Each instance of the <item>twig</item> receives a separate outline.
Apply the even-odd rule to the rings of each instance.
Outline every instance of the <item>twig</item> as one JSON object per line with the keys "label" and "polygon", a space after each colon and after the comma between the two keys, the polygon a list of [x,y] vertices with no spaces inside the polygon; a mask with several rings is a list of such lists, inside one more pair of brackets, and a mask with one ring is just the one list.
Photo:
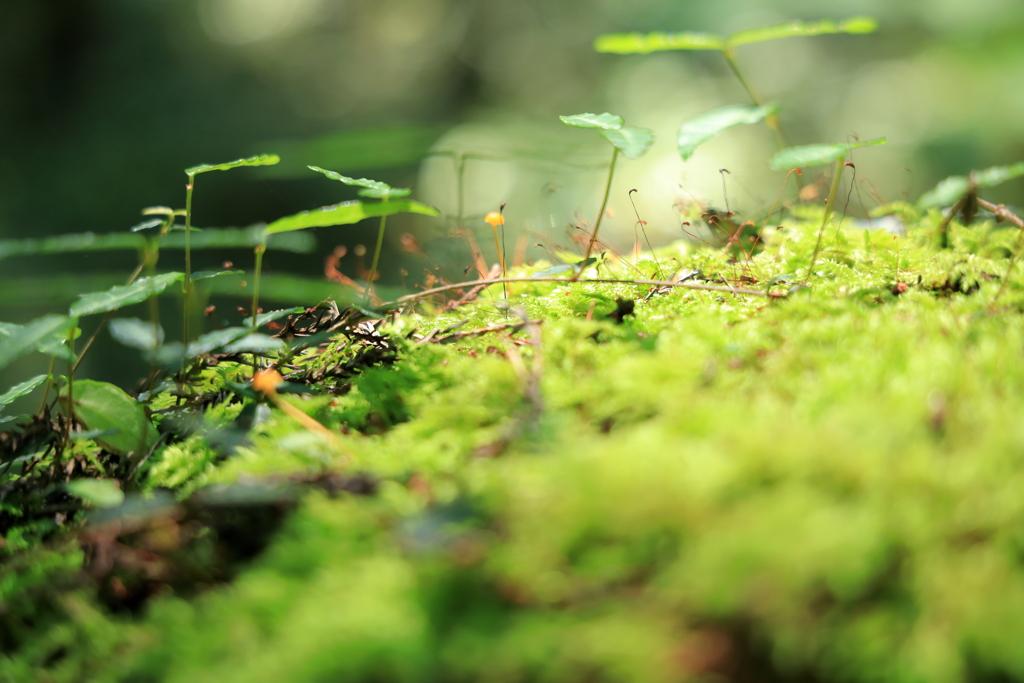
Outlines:
{"label": "twig", "polygon": [[[451,301],[445,304],[444,309],[451,311],[473,300],[485,289],[486,285],[482,284],[473,288],[459,299]],[[501,268],[500,264],[496,264],[486,275],[486,281],[496,278],[501,273]]]}
{"label": "twig", "polygon": [[486,327],[456,332],[443,337],[435,338],[431,335],[424,337],[422,341],[427,341],[442,344],[453,343],[462,339],[508,330],[513,333],[532,325],[539,325],[545,322],[541,319],[535,319],[526,321],[513,322],[495,325],[491,325]]}
{"label": "twig", "polygon": [[1003,204],[997,205],[982,199],[978,198],[978,205],[992,212],[996,217],[998,221],[1007,221],[1012,223],[1017,226],[1020,230],[1007,270],[1006,276],[1004,277],[999,289],[994,297],[991,305],[994,306],[1006,289],[1015,264],[1019,257],[1024,239],[1024,220],[1006,208]]}
{"label": "twig", "polygon": [[619,279],[597,278],[574,280],[565,278],[547,277],[518,277],[516,278],[500,278],[488,280],[480,280],[451,284],[403,296],[394,301],[383,304],[381,308],[390,308],[398,306],[437,294],[456,289],[509,282],[552,282],[570,284],[585,284],[589,283],[602,284],[628,284],[663,287],[676,287],[725,293],[764,297],[770,297],[766,292],[757,290],[688,282],[679,282],[639,279]]}

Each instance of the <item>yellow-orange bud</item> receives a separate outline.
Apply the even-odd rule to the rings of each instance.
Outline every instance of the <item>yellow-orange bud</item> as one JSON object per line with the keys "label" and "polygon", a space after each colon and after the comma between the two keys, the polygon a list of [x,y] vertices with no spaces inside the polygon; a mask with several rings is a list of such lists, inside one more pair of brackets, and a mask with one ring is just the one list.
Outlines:
{"label": "yellow-orange bud", "polygon": [[491,211],[485,216],[484,220],[488,223],[493,227],[504,224],[504,220],[503,215],[499,212],[495,211]]}
{"label": "yellow-orange bud", "polygon": [[256,373],[252,382],[253,388],[261,392],[268,394],[275,394],[277,386],[284,382],[281,374],[274,370],[265,370]]}

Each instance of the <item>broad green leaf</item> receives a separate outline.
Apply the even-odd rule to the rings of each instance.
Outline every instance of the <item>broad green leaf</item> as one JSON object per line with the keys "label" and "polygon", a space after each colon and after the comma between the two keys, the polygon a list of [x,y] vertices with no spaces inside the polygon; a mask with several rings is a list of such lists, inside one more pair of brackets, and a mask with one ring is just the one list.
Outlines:
{"label": "broad green leaf", "polygon": [[595,40],[594,46],[596,51],[604,53],[625,54],[645,54],[656,51],[673,50],[723,50],[726,41],[720,36],[699,32],[685,32],[671,33],[655,32],[647,34],[634,33],[602,35]]}
{"label": "broad green leaf", "polygon": [[15,334],[11,334],[0,339],[0,368],[5,367],[18,357],[52,343],[67,333],[77,322],[77,317],[58,315],[47,315],[32,321],[25,325],[20,327]]}
{"label": "broad green leaf", "polygon": [[139,279],[130,285],[116,286],[104,292],[97,292],[84,295],[70,307],[70,314],[74,316],[82,316],[111,311],[129,305],[142,302],[152,296],[161,292],[170,285],[184,278],[184,273],[173,272]]}
{"label": "broad green leaf", "polygon": [[[73,387],[75,417],[91,430],[118,430],[114,434],[94,439],[110,451],[121,455],[139,451],[140,447],[147,452],[156,444],[159,435],[156,428],[148,419],[142,406],[117,386],[108,383],[91,380],[75,380]],[[66,389],[62,397],[66,407],[67,395]]]}
{"label": "broad green leaf", "polygon": [[152,351],[164,342],[164,331],[159,325],[154,326],[152,322],[141,320],[137,318],[121,318],[110,320],[109,329],[111,336],[120,343],[133,348],[145,351]]}
{"label": "broad green leaf", "polygon": [[439,215],[439,210],[412,200],[400,200],[389,202],[365,203],[357,201],[352,201],[324,207],[310,211],[304,211],[297,214],[279,219],[268,225],[266,231],[268,235],[302,229],[357,223],[363,219],[406,212],[435,216]]}
{"label": "broad green leaf", "polygon": [[605,130],[600,131],[602,136],[629,158],[635,159],[643,155],[653,143],[655,138],[654,134],[651,130],[629,127],[624,127],[619,129]]}
{"label": "broad green leaf", "polygon": [[[62,360],[75,362],[76,356],[65,343],[69,337],[77,339],[82,331],[76,327],[69,331],[65,329],[58,330],[44,338],[35,345],[35,350],[39,352]],[[24,331],[24,326],[7,323],[0,323],[0,339],[14,335],[21,335]]]}
{"label": "broad green leaf", "polygon": [[78,479],[64,484],[65,491],[98,508],[114,508],[124,503],[125,495],[118,482],[112,479]]}
{"label": "broad green leaf", "polygon": [[281,351],[284,347],[284,343],[282,339],[273,337],[260,333],[251,333],[225,346],[224,351],[228,353],[248,352],[263,353]]}
{"label": "broad green leaf", "polygon": [[829,164],[844,158],[849,151],[855,148],[885,144],[888,138],[880,138],[875,140],[854,143],[822,144],[809,145],[784,149],[775,154],[769,163],[769,167],[774,170],[789,170],[795,168],[805,168]]}
{"label": "broad green leaf", "polygon": [[202,164],[186,169],[185,173],[190,176],[209,171],[224,171],[239,167],[274,165],[280,162],[280,158],[274,154],[264,154],[247,158],[238,159],[233,161],[215,165]]}
{"label": "broad green leaf", "polygon": [[869,17],[855,17],[840,22],[830,21],[825,21],[810,23],[795,21],[779,25],[741,31],[730,35],[725,40],[727,47],[735,47],[740,45],[790,37],[811,36],[842,33],[853,34],[867,34],[875,31],[878,25],[876,19]]}
{"label": "broad green leaf", "polygon": [[593,128],[605,130],[619,129],[623,126],[624,122],[623,118],[606,112],[601,114],[586,113],[582,114],[566,116],[560,116],[560,120],[567,125],[580,128]]}
{"label": "broad green leaf", "polygon": [[34,377],[12,387],[6,392],[0,395],[0,413],[9,404],[16,399],[28,394],[38,386],[48,379],[51,375],[43,374]]}
{"label": "broad green leaf", "polygon": [[[145,246],[146,239],[144,235],[128,233],[114,233],[99,235],[92,233],[79,233],[39,239],[0,240],[0,259],[15,256],[25,256],[43,254],[127,250],[137,251]],[[205,249],[251,247],[264,243],[264,225],[258,225],[248,228],[209,229],[201,230],[193,228],[191,235],[191,247],[193,251]],[[298,233],[275,236],[267,241],[268,248],[278,251],[286,251],[296,253],[311,253],[315,247],[315,238],[311,235]],[[161,243],[161,249],[184,249],[184,232],[174,232],[166,236]]]}
{"label": "broad green leaf", "polygon": [[758,106],[754,105],[728,105],[710,111],[684,121],[680,128],[677,139],[679,153],[683,161],[688,160],[700,145],[712,139],[726,130],[739,125],[751,125],[761,122],[768,116],[776,112],[777,108],[773,105]]}
{"label": "broad green leaf", "polygon": [[367,189],[359,191],[359,195],[364,197],[379,198],[395,198],[407,196],[412,192],[407,188],[393,188],[387,184],[382,182],[364,178],[356,179],[342,175],[336,172],[324,169],[314,166],[308,166],[310,169],[323,174],[329,178],[339,181],[348,185],[359,186]]}

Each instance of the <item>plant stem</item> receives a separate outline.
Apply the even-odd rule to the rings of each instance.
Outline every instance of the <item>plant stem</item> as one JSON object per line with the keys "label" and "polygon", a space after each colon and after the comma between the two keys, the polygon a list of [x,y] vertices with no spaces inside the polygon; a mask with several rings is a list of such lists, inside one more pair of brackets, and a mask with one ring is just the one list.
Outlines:
{"label": "plant stem", "polygon": [[994,213],[998,221],[1009,221],[1018,227],[1019,231],[1018,237],[1004,278],[997,293],[993,299],[991,306],[994,307],[997,302],[1008,286],[1009,280],[1024,243],[1024,220],[1008,209],[1003,205],[997,205],[979,198],[978,201],[979,206]]}
{"label": "plant stem", "polygon": [[[381,216],[381,221],[378,233],[373,260],[372,262],[365,293],[365,300],[368,305],[370,301],[371,290],[376,274],[380,255],[382,248],[385,231],[387,214]],[[387,203],[388,199],[385,195],[383,199],[383,203]]]}
{"label": "plant stem", "polygon": [[609,168],[609,172],[604,194],[600,210],[596,220],[594,230],[590,238],[586,252],[580,268],[573,276],[572,281],[576,281],[585,269],[591,255],[594,245],[597,240],[598,233],[607,205],[609,199],[616,162],[619,151],[617,147],[613,147],[613,154]]}
{"label": "plant stem", "polygon": [[[501,268],[502,278],[506,278],[507,274],[503,250],[502,245],[499,239],[497,227],[496,225],[491,225],[494,238],[500,266]],[[506,301],[508,297],[507,292],[507,288],[504,289],[505,295]]]}
{"label": "plant stem", "polygon": [[265,243],[256,246],[254,250],[255,252],[255,265],[253,291],[252,312],[252,326],[255,330],[257,323],[257,317],[259,310],[258,306],[259,300],[259,292],[263,255],[266,249]]}
{"label": "plant stem", "polygon": [[844,167],[844,156],[836,160],[833,176],[827,201],[822,223],[808,269],[807,274],[802,284],[806,285],[811,276],[819,254],[825,229],[830,220],[835,197],[837,193],[842,171]]}
{"label": "plant stem", "polygon": [[186,269],[184,287],[184,309],[183,332],[183,340],[186,345],[190,342],[190,316],[191,308],[190,304],[192,289],[190,243],[191,213],[192,196],[194,185],[194,175],[190,175],[186,190],[185,239],[185,263]]}
{"label": "plant stem", "polygon": [[[764,101],[747,80],[740,70],[735,60],[735,56],[732,48],[727,46],[722,51],[723,57],[733,73],[742,86],[746,91],[754,104],[758,106],[764,106]],[[777,144],[780,150],[786,148],[787,144],[783,135],[780,121],[776,113],[771,113],[765,118],[766,123],[773,132]]]}

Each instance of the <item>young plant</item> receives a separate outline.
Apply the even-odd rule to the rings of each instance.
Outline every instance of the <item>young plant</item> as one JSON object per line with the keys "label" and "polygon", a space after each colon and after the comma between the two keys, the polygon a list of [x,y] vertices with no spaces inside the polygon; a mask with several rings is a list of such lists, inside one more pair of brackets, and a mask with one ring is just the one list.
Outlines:
{"label": "young plant", "polygon": [[802,283],[805,286],[812,273],[819,254],[824,233],[831,218],[832,211],[846,157],[850,150],[860,147],[880,145],[886,142],[886,138],[856,143],[818,144],[783,149],[770,160],[769,167],[774,170],[787,170],[813,167],[834,164],[833,174],[822,222],[806,275]]}
{"label": "young plant", "polygon": [[[381,219],[371,270],[365,292],[366,301],[370,301],[370,288],[375,277],[383,242],[387,216],[404,212],[435,216],[440,214],[436,208],[408,199],[390,200],[407,196],[412,191],[405,188],[394,188],[384,183],[366,179],[355,179],[311,165],[309,168],[348,185],[354,185],[365,188],[358,193],[364,197],[381,198],[381,202],[369,203],[350,201],[306,211],[276,220],[267,226],[264,233],[267,237],[281,233],[304,229],[357,223],[366,218],[377,217]],[[261,253],[257,251],[257,269],[254,287],[253,316],[258,312],[258,287]]]}
{"label": "young plant", "polygon": [[[765,102],[741,71],[735,59],[735,49],[741,45],[783,38],[843,33],[852,34],[866,34],[876,30],[878,21],[869,17],[855,17],[838,22],[826,21],[811,23],[796,21],[779,25],[745,30],[725,36],[701,32],[610,34],[600,36],[595,41],[594,47],[598,52],[620,54],[647,54],[654,51],[673,50],[718,50],[729,68],[747,93],[752,103],[757,107],[765,107]],[[771,110],[765,117],[765,121],[772,131],[780,151],[786,144],[777,113]]]}
{"label": "young plant", "polygon": [[[993,167],[982,171],[973,171],[967,176],[951,176],[942,181],[918,200],[918,207],[925,208],[950,207],[949,214],[940,224],[938,232],[939,247],[943,249],[949,248],[948,226],[953,217],[959,215],[964,225],[969,225],[978,211],[980,200],[978,196],[979,189],[993,187],[1014,178],[1024,175],[1024,161],[1013,165]],[[990,203],[986,202],[988,210],[993,210]]]}
{"label": "young plant", "polygon": [[[624,118],[606,112],[602,114],[587,113],[560,117],[563,123],[573,127],[599,130],[601,134],[614,147],[609,167],[608,176],[600,209],[582,263],[588,264],[607,205],[610,194],[616,162],[620,152],[628,158],[635,159],[643,155],[654,142],[655,137],[652,131],[645,129],[624,127]],[[581,275],[586,266],[584,264],[573,276],[574,281]]]}
{"label": "young plant", "polygon": [[184,170],[189,179],[186,188],[185,231],[185,263],[186,267],[184,277],[184,328],[183,337],[186,344],[190,339],[190,311],[193,286],[190,252],[191,219],[192,215],[191,208],[195,179],[198,174],[211,171],[224,171],[240,167],[272,165],[279,163],[280,159],[276,154],[265,154],[219,164],[201,164]]}

